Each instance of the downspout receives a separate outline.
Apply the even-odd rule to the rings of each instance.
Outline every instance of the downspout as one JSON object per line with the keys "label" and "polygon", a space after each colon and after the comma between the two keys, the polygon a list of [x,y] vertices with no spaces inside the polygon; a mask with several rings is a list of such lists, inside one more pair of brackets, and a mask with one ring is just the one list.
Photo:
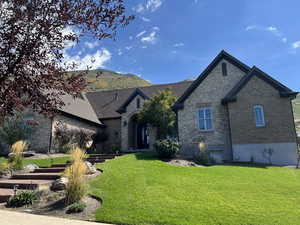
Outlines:
{"label": "downspout", "polygon": [[226,109],[228,118],[228,123],[229,133],[229,137],[230,153],[230,160],[233,161],[233,150],[232,139],[231,124],[229,111],[228,102],[226,105]]}
{"label": "downspout", "polygon": [[54,120],[52,116],[51,118],[51,123],[50,134],[49,141],[48,150],[48,154],[52,153],[51,152],[52,145],[52,141],[53,137],[52,139],[53,131],[53,120]]}

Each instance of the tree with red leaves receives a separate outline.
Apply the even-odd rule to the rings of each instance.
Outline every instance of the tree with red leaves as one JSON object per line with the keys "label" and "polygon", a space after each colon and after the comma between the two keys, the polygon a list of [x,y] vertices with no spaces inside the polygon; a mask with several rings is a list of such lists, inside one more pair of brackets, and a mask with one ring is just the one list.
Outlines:
{"label": "tree with red leaves", "polygon": [[[79,42],[82,35],[90,35],[94,38],[99,40],[107,38],[114,38],[119,27],[128,25],[134,17],[125,15],[125,11],[124,0],[1,0],[0,5],[0,116],[3,117],[14,114],[15,112],[30,108],[35,112],[42,113],[49,116],[54,114],[57,108],[63,106],[62,95],[68,94],[76,97],[83,91],[86,85],[85,76],[87,72],[82,72],[75,75],[71,75],[66,72],[76,69],[75,63],[69,63],[64,60],[64,50],[67,44],[71,42]],[[71,30],[75,32],[67,32]]]}

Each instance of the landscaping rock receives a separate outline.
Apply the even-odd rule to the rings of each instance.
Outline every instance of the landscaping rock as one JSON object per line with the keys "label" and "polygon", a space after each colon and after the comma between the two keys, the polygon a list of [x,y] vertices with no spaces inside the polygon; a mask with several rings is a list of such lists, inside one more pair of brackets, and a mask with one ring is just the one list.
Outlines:
{"label": "landscaping rock", "polygon": [[97,170],[90,162],[86,161],[87,170],[87,174],[94,174],[98,171]]}
{"label": "landscaping rock", "polygon": [[52,191],[56,191],[65,190],[68,183],[68,178],[62,177],[56,180],[52,183],[51,188]]}
{"label": "landscaping rock", "polygon": [[26,165],[24,168],[25,171],[29,173],[35,171],[35,169],[38,169],[40,167],[35,164],[28,164],[30,165]]}

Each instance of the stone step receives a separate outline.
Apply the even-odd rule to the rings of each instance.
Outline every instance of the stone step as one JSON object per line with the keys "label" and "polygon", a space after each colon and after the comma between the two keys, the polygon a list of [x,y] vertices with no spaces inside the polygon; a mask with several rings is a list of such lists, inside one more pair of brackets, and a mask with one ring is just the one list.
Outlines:
{"label": "stone step", "polygon": [[62,164],[52,164],[51,168],[52,166],[52,168],[55,167],[66,167],[70,165],[70,163],[66,163],[68,164],[64,163]]}
{"label": "stone step", "polygon": [[57,173],[64,172],[65,168],[66,167],[53,167],[49,168],[39,168],[34,170],[33,173]]}
{"label": "stone step", "polygon": [[0,188],[5,188],[14,189],[14,186],[18,185],[18,189],[35,190],[49,190],[53,180],[30,180],[12,179],[7,179],[5,180],[0,180]]}
{"label": "stone step", "polygon": [[42,180],[53,180],[57,179],[61,177],[61,173],[26,173],[22,174],[16,174],[12,176],[12,179],[21,179],[25,180],[25,179]]}
{"label": "stone step", "polygon": [[90,155],[89,158],[93,158],[106,159],[112,159],[118,156],[120,156],[120,154],[92,154],[94,155]]}
{"label": "stone step", "polygon": [[97,163],[101,163],[105,162],[105,159],[101,159],[91,158],[87,158],[86,160],[91,163],[93,164]]}
{"label": "stone step", "polygon": [[3,203],[8,201],[10,197],[14,195],[14,190],[12,189],[8,189],[0,188],[0,203]]}

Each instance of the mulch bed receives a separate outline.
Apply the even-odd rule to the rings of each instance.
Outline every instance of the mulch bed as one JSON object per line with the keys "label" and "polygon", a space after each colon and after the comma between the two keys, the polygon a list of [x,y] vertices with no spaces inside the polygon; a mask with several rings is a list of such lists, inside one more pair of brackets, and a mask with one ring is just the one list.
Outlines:
{"label": "mulch bed", "polygon": [[41,200],[37,203],[31,206],[22,207],[16,208],[6,208],[3,204],[0,208],[3,209],[28,213],[40,215],[54,216],[57,217],[73,219],[89,221],[95,221],[94,211],[97,209],[101,206],[101,200],[95,198],[91,196],[86,196],[82,201],[88,206],[80,213],[66,214],[67,208],[65,204],[65,200],[64,191],[56,192],[51,192],[49,191],[41,193]]}

